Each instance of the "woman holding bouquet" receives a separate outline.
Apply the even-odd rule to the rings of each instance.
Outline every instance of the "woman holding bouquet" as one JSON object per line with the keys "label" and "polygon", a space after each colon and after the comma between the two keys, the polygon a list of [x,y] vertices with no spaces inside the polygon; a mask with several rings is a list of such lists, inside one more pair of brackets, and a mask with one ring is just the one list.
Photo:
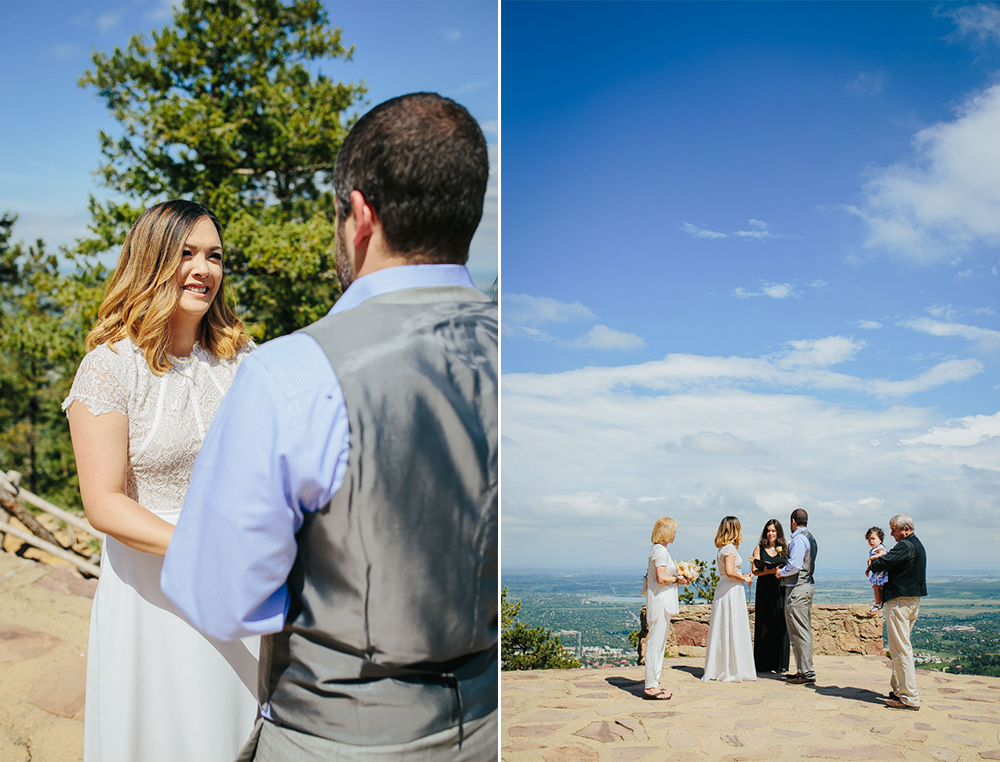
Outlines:
{"label": "woman holding bouquet", "polygon": [[125,238],[115,271],[108,281],[97,324],[86,339],[87,350],[65,403],[77,465],[82,502],[92,526],[105,533],[99,584],[93,601],[88,650],[83,759],[87,762],[228,762],[235,758],[252,730],[256,713],[257,642],[214,642],[193,629],[178,614],[159,588],[162,560],[177,521],[202,440],[240,364],[254,346],[226,299],[220,222],[205,206],[178,199],[153,206],[140,216]]}
{"label": "woman holding bouquet", "polygon": [[646,613],[648,632],[645,656],[645,684],[644,697],[651,700],[668,700],[673,694],[659,687],[670,613],[679,613],[677,585],[689,583],[690,579],[680,575],[667,549],[667,545],[674,541],[678,523],[670,517],[661,517],[655,522],[651,536],[652,548],[649,555],[646,581]]}
{"label": "woman holding bouquet", "polygon": [[757,672],[786,672],[789,665],[789,642],[784,613],[784,596],[774,572],[788,560],[788,547],[781,523],[775,519],[771,519],[765,525],[759,542],[751,556],[753,576],[759,577],[755,600],[754,661]]}
{"label": "woman holding bouquet", "polygon": [[727,516],[721,521],[715,540],[718,551],[717,559],[720,579],[715,591],[708,634],[703,681],[756,681],[756,675],[747,609],[747,599],[743,585],[752,583],[753,575],[741,573],[742,560],[737,550],[742,540],[741,526],[737,517]]}

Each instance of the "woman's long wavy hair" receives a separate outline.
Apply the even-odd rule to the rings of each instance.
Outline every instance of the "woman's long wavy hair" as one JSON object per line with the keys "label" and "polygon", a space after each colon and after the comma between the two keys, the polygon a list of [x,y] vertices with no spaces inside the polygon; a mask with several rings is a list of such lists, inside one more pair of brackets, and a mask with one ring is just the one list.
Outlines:
{"label": "woman's long wavy hair", "polygon": [[781,546],[786,555],[788,551],[788,545],[784,534],[782,525],[778,519],[771,519],[766,522],[763,528],[759,542],[759,546],[762,554],[767,546],[767,534],[768,528],[773,526],[776,531],[775,547]]}
{"label": "woman's long wavy hair", "polygon": [[727,544],[732,544],[738,548],[742,541],[742,533],[740,521],[736,516],[725,516],[721,522],[715,538],[715,544],[717,548],[722,547]]}
{"label": "woman's long wavy hair", "polygon": [[[106,285],[104,298],[98,312],[98,322],[85,340],[88,351],[103,343],[114,349],[115,342],[128,338],[143,351],[147,364],[155,375],[163,375],[172,365],[169,352],[171,337],[170,321],[182,292],[175,276],[182,261],[184,244],[198,220],[206,216],[215,226],[222,241],[222,227],[216,216],[204,206],[187,200],[171,200],[149,207],[136,221],[125,238],[115,270]],[[200,327],[199,341],[207,351],[223,359],[231,358],[251,339],[242,329],[243,324],[225,300],[225,274]]]}

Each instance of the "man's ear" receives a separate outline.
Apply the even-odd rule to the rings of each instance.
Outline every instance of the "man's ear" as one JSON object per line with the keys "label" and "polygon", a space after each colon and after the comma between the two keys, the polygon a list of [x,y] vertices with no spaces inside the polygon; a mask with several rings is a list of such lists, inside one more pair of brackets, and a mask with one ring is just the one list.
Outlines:
{"label": "man's ear", "polygon": [[377,222],[377,215],[360,191],[354,190],[350,195],[352,214],[355,221],[355,229],[353,243],[356,250],[365,250],[371,238],[374,226]]}

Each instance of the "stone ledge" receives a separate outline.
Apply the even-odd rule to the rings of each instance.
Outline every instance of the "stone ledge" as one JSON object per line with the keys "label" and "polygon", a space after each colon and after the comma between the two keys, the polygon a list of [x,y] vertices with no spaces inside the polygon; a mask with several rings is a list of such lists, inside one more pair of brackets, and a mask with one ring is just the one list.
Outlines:
{"label": "stone ledge", "polygon": [[[884,622],[882,612],[870,613],[871,604],[815,604],[812,611],[813,654],[837,656],[851,655],[884,656],[883,629]],[[671,616],[671,625],[666,644],[666,655],[672,657],[689,657],[704,656],[711,611],[711,604],[680,605],[680,613]],[[640,616],[639,664],[644,663],[647,628],[644,606]],[[754,628],[754,605],[750,604],[748,610],[752,637]]]}

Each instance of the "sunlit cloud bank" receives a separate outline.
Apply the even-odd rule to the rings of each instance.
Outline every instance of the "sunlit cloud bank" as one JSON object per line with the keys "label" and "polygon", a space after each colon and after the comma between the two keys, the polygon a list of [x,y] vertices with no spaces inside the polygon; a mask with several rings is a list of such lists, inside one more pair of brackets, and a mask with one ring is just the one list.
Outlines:
{"label": "sunlit cloud bank", "polygon": [[[1000,529],[1000,413],[945,421],[932,409],[905,403],[909,394],[935,385],[958,382],[981,369],[967,361],[943,362],[910,379],[865,379],[831,370],[832,365],[847,365],[865,344],[845,336],[792,343],[771,357],[747,358],[672,355],[651,363],[610,368],[589,368],[554,374],[510,374],[503,376],[503,568],[554,567],[581,569],[631,565],[641,577],[652,523],[659,515],[670,515],[681,522],[674,557],[714,559],[713,535],[722,515],[739,515],[745,528],[745,557],[768,517],[786,521],[793,507],[807,508],[820,543],[820,568],[862,570],[867,553],[863,532],[873,524],[887,528],[888,517],[897,512],[911,513],[929,550],[934,569],[995,567],[994,543]],[[821,399],[821,390],[837,388],[857,395],[857,404]]]}
{"label": "sunlit cloud bank", "polygon": [[902,258],[926,262],[947,262],[978,245],[994,245],[1000,242],[1000,143],[1000,87],[998,83],[967,99],[952,120],[931,125],[914,136],[912,154],[909,159],[875,172],[865,187],[863,203],[848,209],[863,220],[867,228],[866,247],[887,251]]}

